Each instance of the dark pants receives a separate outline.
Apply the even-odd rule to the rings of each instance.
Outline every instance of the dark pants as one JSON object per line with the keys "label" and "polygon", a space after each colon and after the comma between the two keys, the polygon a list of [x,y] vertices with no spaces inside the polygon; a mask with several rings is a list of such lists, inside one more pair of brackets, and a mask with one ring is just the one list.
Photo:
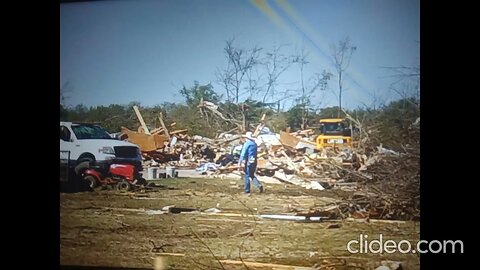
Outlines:
{"label": "dark pants", "polygon": [[260,188],[262,185],[259,180],[255,177],[255,173],[257,164],[255,163],[251,163],[251,164],[247,162],[247,163],[244,170],[245,174],[244,179],[244,189],[245,193],[250,193],[250,180],[252,181],[254,185],[258,188]]}

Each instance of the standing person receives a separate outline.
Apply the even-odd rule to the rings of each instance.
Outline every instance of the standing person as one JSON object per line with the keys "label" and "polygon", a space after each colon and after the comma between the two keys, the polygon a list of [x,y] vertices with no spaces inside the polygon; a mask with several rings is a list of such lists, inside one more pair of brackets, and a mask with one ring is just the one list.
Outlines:
{"label": "standing person", "polygon": [[252,132],[245,132],[247,133],[241,137],[246,141],[243,145],[240,155],[239,162],[238,161],[239,170],[241,169],[243,161],[245,161],[244,174],[245,172],[244,181],[244,190],[245,194],[250,195],[250,179],[256,187],[259,188],[260,193],[263,193],[264,189],[263,186],[257,178],[256,179],[255,173],[257,165],[257,145],[254,138],[252,136]]}

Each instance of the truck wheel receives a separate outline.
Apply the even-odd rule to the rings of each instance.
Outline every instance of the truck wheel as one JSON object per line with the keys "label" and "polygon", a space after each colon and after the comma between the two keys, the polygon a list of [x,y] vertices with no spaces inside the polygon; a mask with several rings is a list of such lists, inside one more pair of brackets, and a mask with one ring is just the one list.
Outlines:
{"label": "truck wheel", "polygon": [[80,163],[74,168],[74,170],[76,175],[80,175],[84,170],[90,168],[90,161],[84,161]]}
{"label": "truck wheel", "polygon": [[98,183],[97,179],[94,177],[90,175],[88,175],[84,177],[84,180],[87,181],[87,182],[90,187],[90,188],[94,189],[99,186]]}
{"label": "truck wheel", "polygon": [[117,189],[121,191],[127,191],[131,189],[131,184],[128,182],[126,181],[122,181],[117,184]]}

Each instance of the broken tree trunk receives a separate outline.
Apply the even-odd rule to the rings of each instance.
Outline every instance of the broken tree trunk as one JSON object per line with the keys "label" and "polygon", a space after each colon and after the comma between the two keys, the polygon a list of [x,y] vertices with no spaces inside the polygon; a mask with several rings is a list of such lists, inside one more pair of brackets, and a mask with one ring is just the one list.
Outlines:
{"label": "broken tree trunk", "polygon": [[200,108],[204,108],[209,110],[217,116],[223,120],[230,123],[234,124],[239,128],[241,129],[242,127],[242,123],[239,121],[235,119],[226,118],[218,109],[219,109],[219,107],[213,103],[208,101],[203,101],[203,99],[202,99],[197,107]]}

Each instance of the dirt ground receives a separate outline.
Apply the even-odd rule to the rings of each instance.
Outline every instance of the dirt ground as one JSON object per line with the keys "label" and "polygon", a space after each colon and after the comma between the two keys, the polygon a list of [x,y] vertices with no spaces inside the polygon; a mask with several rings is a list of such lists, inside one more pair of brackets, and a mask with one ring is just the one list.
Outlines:
{"label": "dirt ground", "polygon": [[[419,222],[399,222],[387,223],[344,220],[316,222],[301,222],[260,218],[259,214],[293,214],[298,211],[334,203],[339,196],[336,190],[307,190],[298,186],[279,184],[266,184],[266,193],[260,194],[254,187],[252,196],[248,197],[242,193],[243,185],[242,180],[179,178],[157,181],[163,188],[141,192],[123,192],[111,190],[60,194],[60,265],[132,267],[153,269],[155,264],[162,264],[167,269],[303,269],[292,267],[259,267],[248,262],[266,263],[303,267],[318,267],[313,269],[375,269],[384,261],[401,262],[403,269],[420,269],[419,254],[385,253],[349,253],[346,247],[349,240],[358,240],[361,234],[367,234],[370,240],[376,240],[381,233],[384,240],[408,240],[413,244],[419,241]],[[171,205],[184,208],[196,208],[197,212],[161,213],[162,208]],[[229,263],[224,260],[244,261],[247,265]],[[209,213],[204,210],[217,208],[220,213]]]}

